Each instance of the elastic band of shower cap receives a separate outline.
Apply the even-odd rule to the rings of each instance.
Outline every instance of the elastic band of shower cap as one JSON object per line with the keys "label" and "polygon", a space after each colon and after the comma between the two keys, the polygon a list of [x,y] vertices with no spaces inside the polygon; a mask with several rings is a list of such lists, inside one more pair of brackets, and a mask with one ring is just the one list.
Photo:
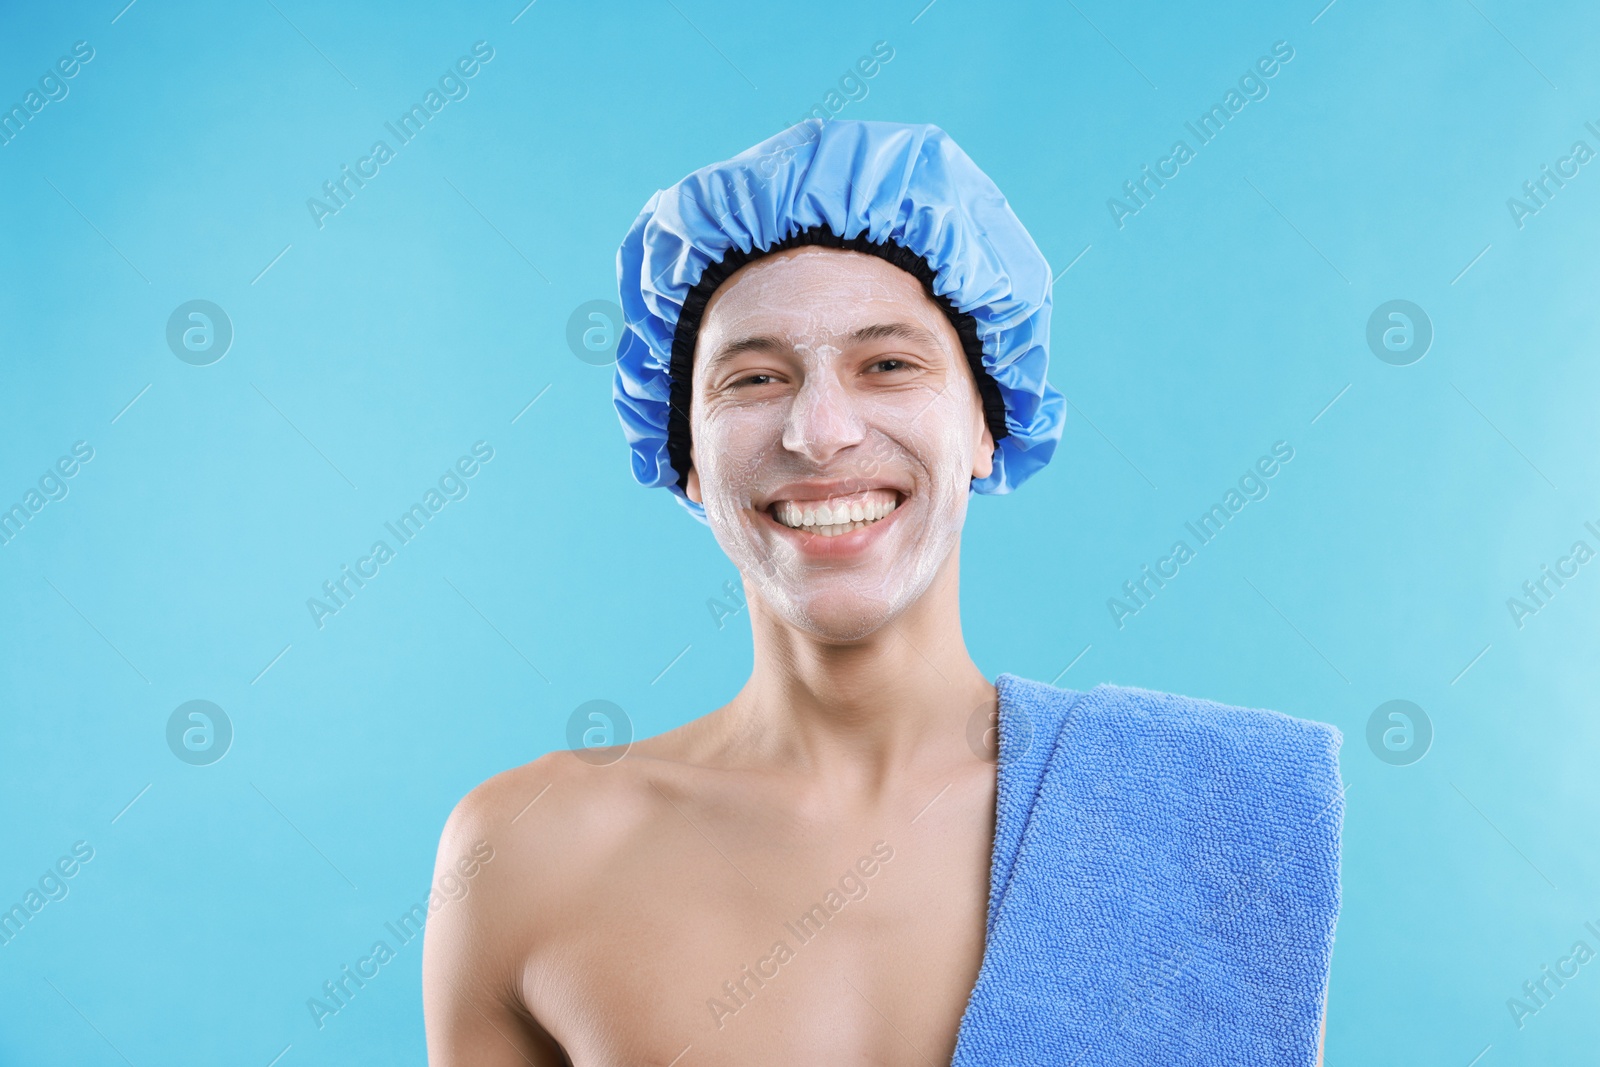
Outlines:
{"label": "elastic band of shower cap", "polygon": [[1008,494],[1049,461],[1061,437],[1065,400],[1047,381],[1051,275],[1048,263],[990,178],[937,126],[835,119],[810,119],[725,161],[703,168],[650,198],[618,251],[619,300],[626,326],[618,345],[612,396],[631,450],[632,476],[646,487],[666,487],[703,523],[705,511],[684,494],[689,464],[689,415],[694,347],[704,309],[718,285],[746,262],[788,248],[814,244],[876,254],[916,276],[954,324],[974,373],[995,445],[992,474],[971,484],[974,492]]}

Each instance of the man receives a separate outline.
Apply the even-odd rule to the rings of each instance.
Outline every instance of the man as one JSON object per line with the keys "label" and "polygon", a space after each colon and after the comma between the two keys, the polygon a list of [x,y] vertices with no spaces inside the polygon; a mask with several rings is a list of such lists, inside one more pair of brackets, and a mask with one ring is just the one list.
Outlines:
{"label": "man", "polygon": [[[650,1065],[1311,1063],[1337,889],[1337,827],[1327,830],[1330,731],[1291,719],[1108,687],[1077,695],[1005,676],[992,685],[966,653],[959,617],[959,541],[971,491],[1008,492],[1047,460],[1060,434],[1063,401],[1045,382],[1049,269],[993,185],[937,128],[840,121],[805,124],[655,196],[618,257],[629,334],[619,351],[616,396],[641,482],[667,486],[708,526],[743,576],[755,651],[751,679],[724,707],[605,761],[557,751],[482,784],[452,814],[439,849],[442,872],[483,840],[495,849],[464,898],[441,909],[427,925],[425,988],[430,1058],[437,1065]],[[1121,744],[1160,754],[1146,775]]]}

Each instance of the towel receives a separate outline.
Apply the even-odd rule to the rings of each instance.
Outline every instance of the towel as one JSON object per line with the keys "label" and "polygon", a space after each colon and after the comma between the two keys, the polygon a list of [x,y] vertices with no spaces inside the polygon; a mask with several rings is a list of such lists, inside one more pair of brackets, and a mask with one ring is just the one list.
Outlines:
{"label": "towel", "polygon": [[1000,740],[997,811],[984,958],[959,1031],[953,1067],[1169,1067],[1173,1065],[1313,1067],[1340,895],[1339,854],[1344,799],[1336,761],[1342,735],[1329,725],[1173,695],[1103,684],[1081,694],[1002,674],[998,679]]}

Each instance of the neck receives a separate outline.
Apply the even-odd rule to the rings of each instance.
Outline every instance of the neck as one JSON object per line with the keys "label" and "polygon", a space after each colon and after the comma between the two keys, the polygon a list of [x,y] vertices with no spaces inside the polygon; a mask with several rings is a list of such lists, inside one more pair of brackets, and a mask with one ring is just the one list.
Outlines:
{"label": "neck", "polygon": [[969,718],[992,709],[995,691],[967,653],[959,617],[959,546],[954,548],[927,591],[914,604],[867,636],[850,642],[831,641],[796,627],[772,611],[748,588],[755,664],[749,681],[728,707],[743,750],[757,752],[759,758],[827,779],[854,778],[880,785],[894,778],[973,759],[966,737]]}

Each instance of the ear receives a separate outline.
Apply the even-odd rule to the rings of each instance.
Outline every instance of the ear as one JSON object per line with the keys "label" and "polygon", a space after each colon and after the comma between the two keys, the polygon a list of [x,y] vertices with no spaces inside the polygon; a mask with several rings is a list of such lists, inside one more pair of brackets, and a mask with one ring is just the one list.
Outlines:
{"label": "ear", "polygon": [[989,477],[993,470],[993,457],[996,447],[994,438],[980,409],[978,416],[981,431],[974,449],[972,477],[979,480]]}
{"label": "ear", "polygon": [[698,504],[703,504],[700,482],[697,469],[692,466],[686,478],[684,489],[686,496],[692,501]]}

